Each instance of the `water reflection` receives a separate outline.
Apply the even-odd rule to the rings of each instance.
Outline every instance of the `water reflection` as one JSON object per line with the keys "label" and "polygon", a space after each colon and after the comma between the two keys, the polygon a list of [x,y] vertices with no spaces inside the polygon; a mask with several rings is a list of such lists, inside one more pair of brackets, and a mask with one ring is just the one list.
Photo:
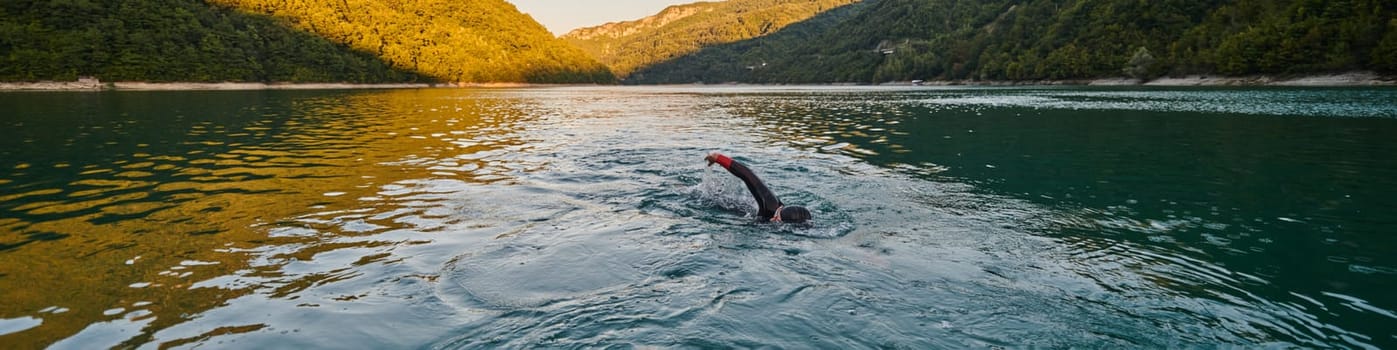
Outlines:
{"label": "water reflection", "polygon": [[[363,218],[360,225],[310,236],[292,234],[285,220],[301,226],[338,227],[303,218],[308,214],[334,209],[358,208],[380,195],[378,186],[440,173],[461,181],[495,181],[509,170],[470,159],[447,160],[426,168],[411,164],[419,157],[437,158],[440,153],[506,151],[521,144],[507,136],[523,116],[506,112],[519,103],[453,92],[448,96],[431,90],[364,93],[255,92],[181,94],[182,101],[171,101],[158,93],[8,95],[4,98],[38,99],[34,103],[16,104],[18,116],[7,125],[4,159],[25,159],[6,174],[0,212],[5,260],[0,286],[6,303],[0,310],[2,316],[35,315],[45,322],[19,334],[5,336],[8,344],[30,348],[82,332],[71,344],[135,345],[149,341],[152,331],[190,320],[193,316],[253,290],[245,287],[211,286],[206,279],[239,271],[254,271],[270,278],[282,273],[279,264],[248,263],[248,253],[270,246],[305,247],[272,259],[303,259],[320,251],[375,245],[372,241],[325,245],[330,236],[377,234],[378,222],[396,220],[412,212]],[[310,275],[288,285],[327,277]],[[468,141],[453,145],[445,134]],[[65,140],[55,148],[51,140]]]}
{"label": "water reflection", "polygon": [[[994,89],[986,90],[811,96],[802,95],[760,96],[730,103],[730,111],[761,120],[773,140],[810,151],[849,155],[928,180],[975,183],[981,191],[1018,197],[1049,206],[1054,211],[1018,225],[1060,239],[1071,248],[1063,253],[1083,266],[1079,272],[1124,295],[1167,289],[1189,299],[1174,307],[1196,315],[1200,322],[1258,339],[1281,338],[1312,346],[1340,344],[1363,347],[1389,343],[1394,301],[1384,290],[1394,286],[1391,278],[1373,277],[1397,273],[1394,247],[1381,238],[1396,223],[1388,213],[1397,210],[1391,179],[1397,169],[1390,156],[1397,146],[1385,137],[1397,131],[1392,119],[1332,119],[1336,117],[1392,117],[1391,90],[1189,90],[1087,91],[1068,89]],[[977,214],[1005,209],[943,195],[929,204],[950,212]],[[1218,303],[1243,308],[1236,313],[1218,314]],[[1332,295],[1337,291],[1367,295],[1362,298]],[[1133,275],[1147,278],[1131,285]]]}
{"label": "water reflection", "polygon": [[[7,120],[1,150],[0,173],[0,341],[20,347],[203,346],[320,348],[657,346],[728,347],[1189,347],[1203,344],[1382,347],[1391,344],[1393,247],[1381,238],[1392,220],[1393,121],[1379,118],[1333,118],[1381,91],[1315,99],[1316,91],[1239,92],[994,89],[577,87],[552,89],[66,94],[2,95],[0,101],[26,117]],[[787,202],[807,204],[819,219],[814,227],[799,229],[751,221],[751,199],[730,175],[703,167],[701,155],[722,150],[751,165]],[[1285,116],[1199,109],[1216,101],[1286,103]]]}

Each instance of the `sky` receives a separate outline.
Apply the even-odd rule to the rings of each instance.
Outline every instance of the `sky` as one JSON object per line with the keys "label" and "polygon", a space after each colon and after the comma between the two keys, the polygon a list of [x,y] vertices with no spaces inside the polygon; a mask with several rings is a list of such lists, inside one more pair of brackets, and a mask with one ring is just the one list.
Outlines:
{"label": "sky", "polygon": [[521,11],[531,16],[546,27],[555,35],[562,35],[573,29],[598,25],[610,22],[633,20],[653,15],[670,5],[693,3],[701,0],[505,0],[515,5]]}

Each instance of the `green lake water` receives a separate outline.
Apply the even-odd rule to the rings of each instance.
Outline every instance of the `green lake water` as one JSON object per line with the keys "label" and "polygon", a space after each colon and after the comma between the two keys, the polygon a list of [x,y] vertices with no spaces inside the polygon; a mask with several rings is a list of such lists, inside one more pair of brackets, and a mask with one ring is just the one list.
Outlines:
{"label": "green lake water", "polygon": [[[1397,348],[1397,146],[1397,88],[1120,88],[726,87],[674,86],[318,91],[0,93],[0,344],[5,348],[528,348],[657,347],[704,348],[957,348],[1010,347],[1167,348],[1219,346]],[[755,222],[754,202],[735,178],[701,160],[710,151],[721,151],[752,167],[786,203],[809,206],[816,218],[808,227]]]}

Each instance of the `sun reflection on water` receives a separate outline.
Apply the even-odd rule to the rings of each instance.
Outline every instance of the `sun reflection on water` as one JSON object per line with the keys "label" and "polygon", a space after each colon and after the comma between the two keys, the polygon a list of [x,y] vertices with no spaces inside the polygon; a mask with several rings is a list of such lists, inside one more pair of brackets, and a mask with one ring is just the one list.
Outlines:
{"label": "sun reflection on water", "polygon": [[[439,159],[444,152],[465,155],[509,149],[523,144],[509,136],[524,114],[510,111],[518,102],[470,96],[459,91],[401,90],[362,94],[354,93],[286,96],[265,92],[203,96],[183,104],[170,104],[157,94],[105,95],[93,101],[89,96],[43,96],[56,99],[77,98],[82,108],[60,111],[34,110],[21,113],[58,113],[50,124],[11,125],[9,133],[21,139],[63,138],[72,140],[61,149],[18,147],[7,154],[9,159],[44,159],[47,164],[25,163],[13,165],[0,186],[8,186],[0,200],[3,260],[0,315],[36,315],[45,321],[6,343],[23,347],[45,344],[79,333],[131,345],[148,341],[152,331],[187,321],[192,316],[252,291],[254,286],[218,286],[206,280],[248,269],[276,275],[280,265],[250,265],[247,253],[268,246],[305,246],[303,250],[287,251],[283,259],[306,259],[319,252],[383,244],[374,241],[333,243],[334,237],[373,234],[388,226],[372,224],[396,217],[370,217],[342,231],[329,230],[310,237],[283,233],[299,225],[324,230],[336,228],[309,220],[283,221],[336,208],[355,208],[380,194],[380,187],[405,179],[447,175],[460,181],[498,181],[507,178],[508,169],[472,159],[455,159],[425,166],[413,163],[418,159]],[[112,109],[140,117],[132,120],[104,120]],[[330,277],[309,276],[285,284],[293,286]],[[96,152],[80,149],[94,140],[103,140]],[[210,331],[224,333],[259,329],[251,326]],[[119,329],[127,335],[109,334]]]}

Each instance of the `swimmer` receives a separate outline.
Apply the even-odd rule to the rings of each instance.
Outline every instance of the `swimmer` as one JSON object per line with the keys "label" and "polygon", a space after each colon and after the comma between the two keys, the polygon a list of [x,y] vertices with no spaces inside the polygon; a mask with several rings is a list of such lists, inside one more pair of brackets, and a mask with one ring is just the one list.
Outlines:
{"label": "swimmer", "polygon": [[804,223],[811,219],[811,213],[805,208],[798,206],[785,206],[764,184],[751,170],[744,165],[720,153],[714,152],[704,157],[709,166],[717,163],[742,180],[756,199],[759,209],[757,215],[763,220],[768,220],[772,222],[797,223]]}

